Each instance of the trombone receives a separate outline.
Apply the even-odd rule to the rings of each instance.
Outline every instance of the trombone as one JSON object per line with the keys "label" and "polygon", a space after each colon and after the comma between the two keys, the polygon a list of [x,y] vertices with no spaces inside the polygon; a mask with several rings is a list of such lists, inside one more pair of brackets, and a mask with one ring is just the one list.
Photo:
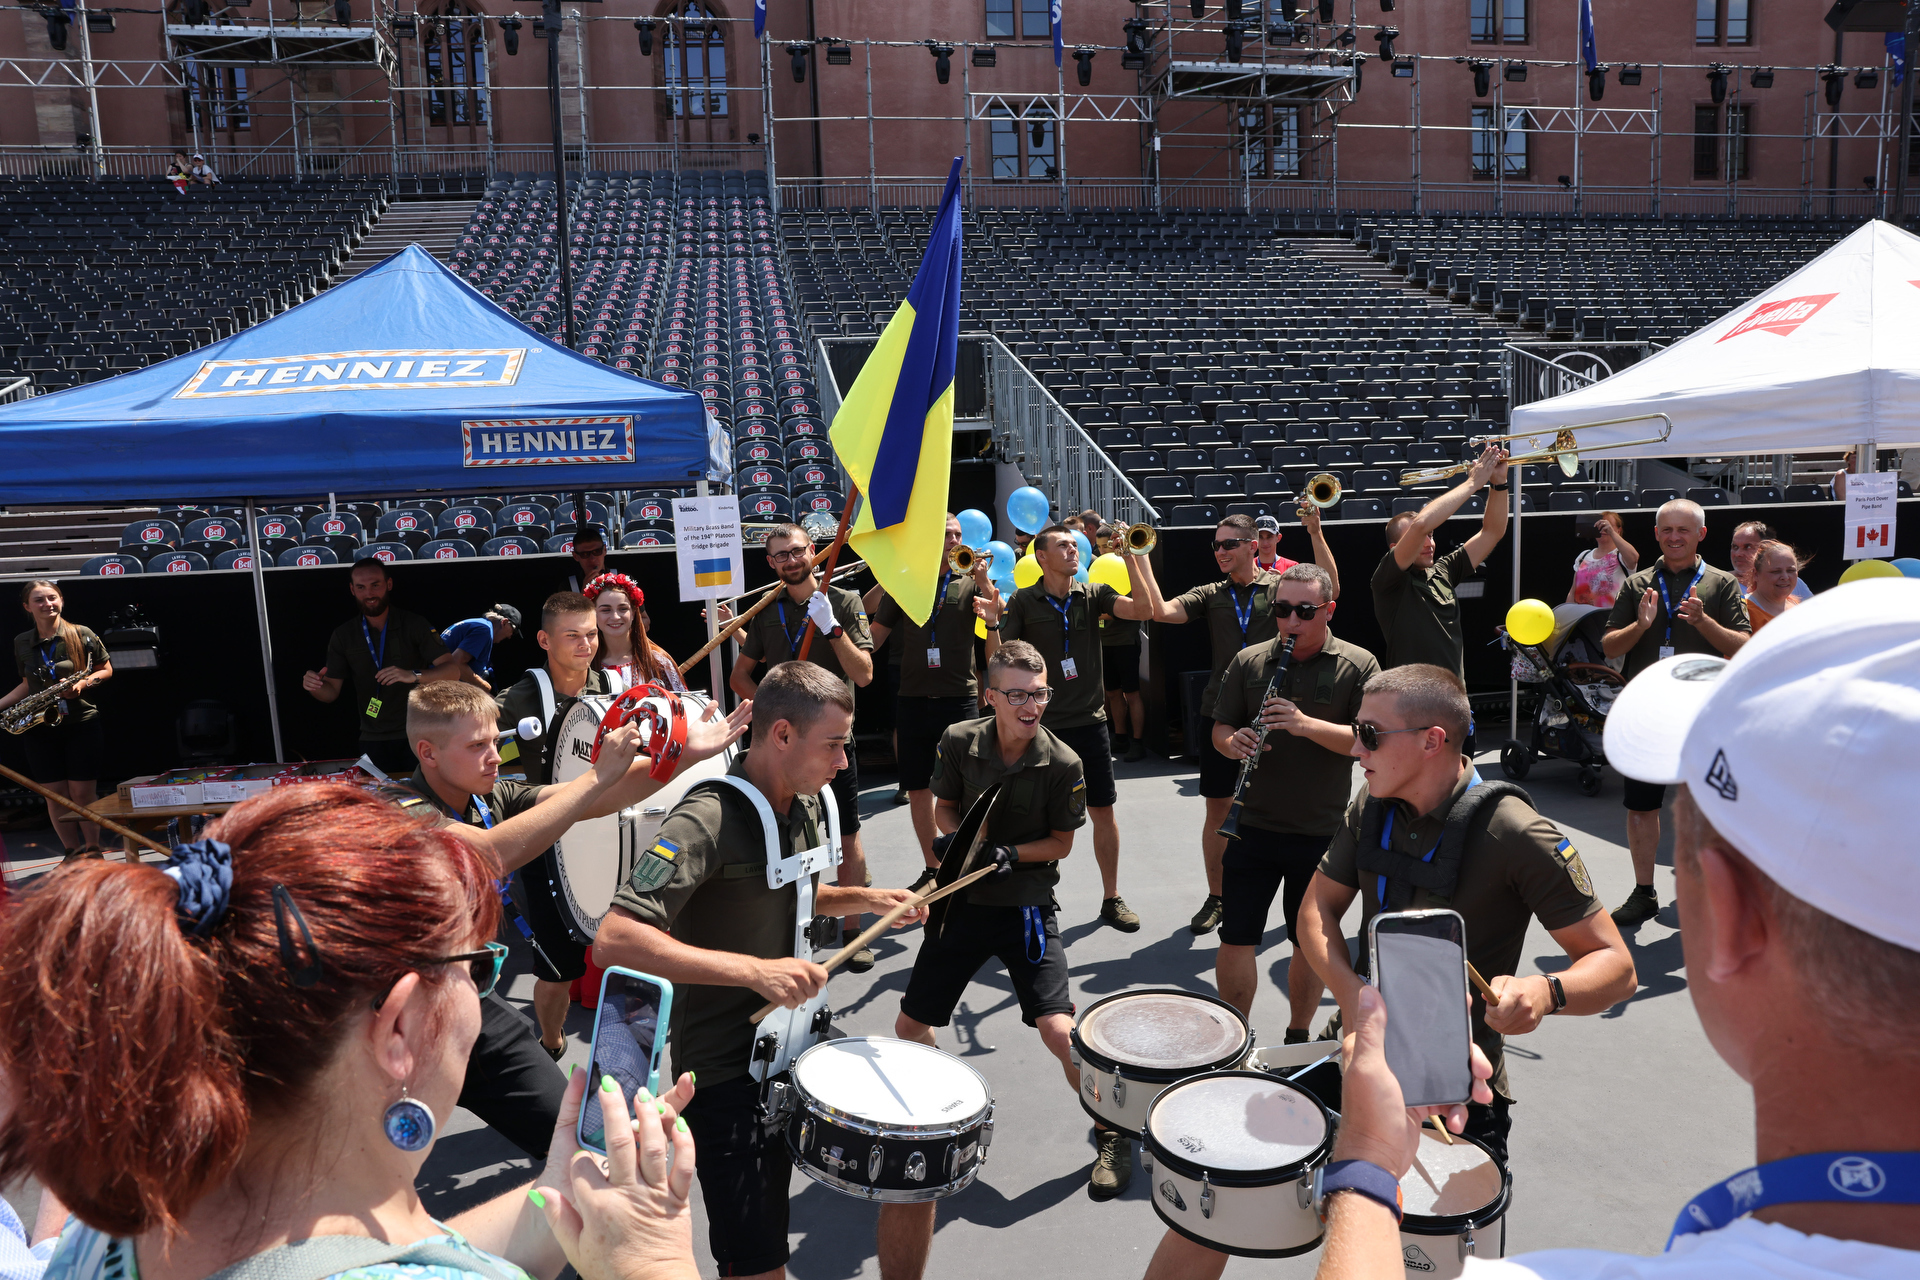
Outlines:
{"label": "trombone", "polygon": [[[1511,441],[1526,441],[1532,451],[1511,455],[1508,466],[1547,461],[1556,462],[1568,478],[1577,475],[1582,451],[1590,453],[1666,442],[1672,431],[1672,420],[1663,413],[1647,413],[1551,430],[1495,436],[1476,436],[1468,439],[1463,452]],[[1575,432],[1602,426],[1658,419],[1663,425],[1658,435],[1582,447]],[[1401,487],[1443,480],[1470,471],[1474,464],[1471,459],[1450,465],[1403,471],[1399,479]],[[1551,435],[1551,442],[1541,445]]]}

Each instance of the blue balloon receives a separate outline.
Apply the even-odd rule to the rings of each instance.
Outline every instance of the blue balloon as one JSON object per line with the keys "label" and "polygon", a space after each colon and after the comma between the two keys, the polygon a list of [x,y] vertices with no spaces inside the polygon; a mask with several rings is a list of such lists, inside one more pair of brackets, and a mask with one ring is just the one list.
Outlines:
{"label": "blue balloon", "polygon": [[1083,567],[1076,572],[1073,581],[1080,583],[1087,583],[1090,581],[1088,568]]}
{"label": "blue balloon", "polygon": [[1085,534],[1076,530],[1072,534],[1079,551],[1078,564],[1080,568],[1080,576],[1075,577],[1077,581],[1086,581],[1085,574],[1093,560],[1093,551],[1090,541]]}
{"label": "blue balloon", "polygon": [[1920,578],[1920,560],[1912,557],[1895,558],[1891,563],[1900,570],[1903,575],[1910,578]]}
{"label": "blue balloon", "polygon": [[1003,580],[1011,582],[1018,554],[1014,547],[1004,541],[992,540],[985,545],[984,550],[993,557],[989,570],[989,578],[997,583]]}
{"label": "blue balloon", "polygon": [[960,525],[963,544],[976,550],[983,548],[992,538],[993,532],[991,519],[984,513],[976,509],[969,508],[958,513],[957,518]]}
{"label": "blue balloon", "polygon": [[1014,491],[1007,499],[1007,514],[1012,523],[1020,530],[1029,533],[1036,533],[1050,523],[1051,510],[1049,501],[1044,493],[1036,488],[1029,486]]}

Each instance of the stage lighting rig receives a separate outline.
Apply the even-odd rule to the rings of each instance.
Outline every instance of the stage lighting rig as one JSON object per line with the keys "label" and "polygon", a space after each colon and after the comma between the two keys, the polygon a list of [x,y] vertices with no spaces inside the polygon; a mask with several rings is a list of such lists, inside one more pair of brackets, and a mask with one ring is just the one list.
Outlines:
{"label": "stage lighting rig", "polygon": [[997,50],[994,45],[972,47],[970,57],[971,65],[976,68],[993,68],[997,66]]}
{"label": "stage lighting rig", "polygon": [[1729,76],[1729,68],[1723,64],[1711,64],[1707,76],[1710,88],[1710,101],[1717,106],[1725,100]]}
{"label": "stage lighting rig", "polygon": [[1394,78],[1414,78],[1416,74],[1416,60],[1410,57],[1393,58],[1391,73]]}
{"label": "stage lighting rig", "polygon": [[638,34],[638,40],[640,51],[644,57],[652,57],[654,34],[657,24],[652,18],[643,18],[635,21],[634,26]]}
{"label": "stage lighting rig", "polygon": [[417,21],[413,15],[402,14],[392,18],[391,29],[396,39],[414,39],[417,33]]}
{"label": "stage lighting rig", "polygon": [[1570,176],[1562,174],[1557,176],[1557,182],[1563,189],[1572,190],[1572,180]]}
{"label": "stage lighting rig", "polygon": [[1857,89],[1868,90],[1878,87],[1879,75],[1877,68],[1861,68],[1857,73],[1854,79],[1854,84]]}
{"label": "stage lighting rig", "polygon": [[1322,23],[1330,23],[1334,20],[1335,10],[1335,0],[1318,0],[1318,10],[1319,18]]}
{"label": "stage lighting rig", "polygon": [[1226,0],[1223,6],[1226,19],[1233,22],[1241,21],[1243,7],[1242,0]]}
{"label": "stage lighting rig", "polygon": [[1503,68],[1503,80],[1507,82],[1526,82],[1528,73],[1528,64],[1523,60],[1517,61],[1507,61]]}
{"label": "stage lighting rig", "polygon": [[1749,81],[1750,87],[1757,89],[1769,89],[1773,87],[1775,78],[1774,68],[1753,68],[1750,73]]}
{"label": "stage lighting rig", "polygon": [[1266,30],[1265,37],[1268,44],[1278,46],[1292,46],[1296,41],[1298,29],[1290,23],[1273,25]]}
{"label": "stage lighting rig", "polygon": [[928,41],[927,46],[935,62],[937,80],[942,85],[950,83],[951,57],[954,51],[953,45]]}
{"label": "stage lighting rig", "polygon": [[1607,67],[1603,64],[1597,66],[1588,73],[1588,84],[1590,101],[1598,102],[1603,98],[1606,82]]}
{"label": "stage lighting rig", "polygon": [[1846,69],[1833,64],[1821,72],[1820,76],[1824,84],[1824,98],[1830,110],[1837,110],[1840,105],[1845,85]]}
{"label": "stage lighting rig", "polygon": [[1077,64],[1077,80],[1079,85],[1083,87],[1089,86],[1091,82],[1092,66],[1097,50],[1087,47],[1082,47],[1075,50],[1073,56]]}
{"label": "stage lighting rig", "polygon": [[1226,61],[1237,64],[1242,60],[1244,32],[1243,24],[1229,21],[1224,27]]}
{"label": "stage lighting rig", "polygon": [[1342,30],[1336,38],[1336,43],[1343,48],[1351,48],[1357,41],[1357,34],[1352,26]]}
{"label": "stage lighting rig", "polygon": [[1396,27],[1384,27],[1376,30],[1373,36],[1379,45],[1379,57],[1384,60],[1392,60],[1394,56],[1394,41],[1400,33]]}
{"label": "stage lighting rig", "polygon": [[351,19],[350,0],[335,0],[334,11],[337,23],[342,26],[349,26]]}
{"label": "stage lighting rig", "polygon": [[89,34],[113,34],[116,29],[115,17],[112,11],[87,10],[86,15],[86,26]]}
{"label": "stage lighting rig", "polygon": [[70,20],[64,9],[52,8],[39,10],[46,23],[49,43],[54,51],[64,51],[67,47],[68,31]]}
{"label": "stage lighting rig", "polygon": [[1347,55],[1348,65],[1352,67],[1354,91],[1358,93],[1361,88],[1364,64],[1369,60],[1370,56],[1364,53],[1356,52]]}
{"label": "stage lighting rig", "polygon": [[1383,12],[1393,12],[1395,9],[1395,0],[1380,0],[1380,7]]}
{"label": "stage lighting rig", "polygon": [[851,61],[851,45],[844,43],[837,43],[830,40],[828,44],[827,57],[828,64],[841,66],[850,65]]}
{"label": "stage lighting rig", "polygon": [[1475,58],[1473,59],[1458,59],[1467,63],[1473,74],[1475,95],[1482,98],[1486,97],[1491,89],[1491,76],[1492,60]]}
{"label": "stage lighting rig", "polygon": [[1122,65],[1124,69],[1144,69],[1147,64],[1147,52],[1146,35],[1148,28],[1146,22],[1137,17],[1128,20],[1124,25],[1126,36],[1126,45],[1122,55]]}
{"label": "stage lighting rig", "polygon": [[1622,86],[1639,86],[1644,78],[1641,64],[1621,64],[1618,73],[1618,83]]}
{"label": "stage lighting rig", "polygon": [[811,46],[804,42],[796,42],[787,43],[786,49],[790,57],[792,75],[795,83],[805,83],[808,57]]}
{"label": "stage lighting rig", "polygon": [[[507,56],[517,56],[519,49],[519,33],[523,23],[521,18],[513,14],[508,14],[499,21]],[[642,52],[648,51],[650,44],[650,34],[642,32]]]}

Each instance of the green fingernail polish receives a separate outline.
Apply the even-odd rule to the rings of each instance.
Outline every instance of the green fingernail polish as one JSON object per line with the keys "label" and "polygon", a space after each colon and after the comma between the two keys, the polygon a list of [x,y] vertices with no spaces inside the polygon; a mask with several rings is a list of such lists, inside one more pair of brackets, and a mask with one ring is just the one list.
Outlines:
{"label": "green fingernail polish", "polygon": [[609,1093],[617,1092],[618,1087],[617,1082],[609,1075],[603,1075],[601,1085],[602,1090]]}
{"label": "green fingernail polish", "polygon": [[687,1073],[690,1081],[691,1082],[697,1085],[697,1073],[690,1071]]}
{"label": "green fingernail polish", "polygon": [[677,1119],[675,1126],[677,1132],[684,1133],[688,1133],[688,1127],[683,1117]]}
{"label": "green fingernail polish", "polygon": [[546,1200],[537,1188],[530,1188],[528,1192],[528,1197],[536,1206],[544,1209],[546,1206]]}
{"label": "green fingernail polish", "polygon": [[663,1115],[667,1112],[664,1102],[656,1102],[656,1106],[658,1113]]}

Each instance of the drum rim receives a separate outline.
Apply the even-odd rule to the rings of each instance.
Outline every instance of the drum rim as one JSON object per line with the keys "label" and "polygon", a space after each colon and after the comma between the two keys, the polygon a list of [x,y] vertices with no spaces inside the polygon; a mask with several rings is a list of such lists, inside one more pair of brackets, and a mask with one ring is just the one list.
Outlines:
{"label": "drum rim", "polygon": [[807,1057],[828,1046],[857,1042],[895,1041],[895,1037],[859,1036],[822,1041],[808,1048],[793,1060],[789,1067],[788,1078],[797,1098],[797,1105],[848,1130],[870,1137],[894,1137],[917,1140],[959,1137],[979,1131],[988,1121],[994,1110],[992,1089],[982,1073],[954,1055],[911,1041],[898,1041],[942,1054],[972,1074],[978,1081],[986,1098],[981,1109],[961,1119],[946,1122],[937,1127],[890,1125],[851,1115],[821,1100],[803,1085],[797,1069]]}
{"label": "drum rim", "polygon": [[1302,1245],[1276,1250],[1259,1250],[1229,1245],[1203,1237],[1179,1224],[1164,1209],[1156,1186],[1151,1197],[1156,1214],[1169,1229],[1188,1240],[1212,1250],[1234,1256],[1257,1258],[1283,1258],[1297,1256],[1313,1251],[1324,1244],[1326,1232],[1324,1223],[1312,1240]]}
{"label": "drum rim", "polygon": [[1403,1215],[1401,1229],[1406,1234],[1433,1237],[1451,1236],[1478,1229],[1499,1220],[1510,1207],[1512,1192],[1512,1175],[1506,1164],[1480,1140],[1464,1134],[1454,1134],[1455,1143],[1465,1141],[1483,1150],[1502,1175],[1499,1194],[1485,1206],[1467,1213],[1448,1215],[1423,1215],[1409,1212]]}
{"label": "drum rim", "polygon": [[[1311,1091],[1258,1070],[1224,1070],[1197,1074],[1168,1087],[1152,1100],[1140,1130],[1141,1139],[1152,1154],[1157,1168],[1160,1164],[1195,1181],[1204,1177],[1216,1187],[1255,1188],[1283,1184],[1297,1179],[1326,1161],[1330,1155],[1335,1136],[1332,1118],[1325,1105]],[[1166,1097],[1180,1087],[1201,1079],[1244,1077],[1291,1090],[1312,1103],[1321,1116],[1325,1132],[1322,1141],[1305,1156],[1294,1162],[1264,1170],[1219,1170],[1196,1162],[1162,1144],[1152,1133],[1151,1120],[1154,1111]]]}
{"label": "drum rim", "polygon": [[788,1146],[790,1158],[801,1172],[815,1181],[856,1198],[878,1203],[922,1203],[946,1198],[966,1189],[977,1178],[984,1163],[984,1155],[975,1161],[971,1169],[956,1181],[938,1186],[905,1191],[873,1188],[863,1183],[855,1183],[827,1173],[794,1154],[790,1140]]}
{"label": "drum rim", "polygon": [[[1234,1006],[1214,996],[1173,987],[1152,987],[1118,992],[1094,1002],[1076,1018],[1070,1037],[1071,1045],[1083,1061],[1110,1075],[1129,1080],[1163,1083],[1179,1081],[1197,1074],[1208,1074],[1229,1068],[1243,1061],[1253,1048],[1254,1030],[1244,1015]],[[1103,1005],[1125,999],[1149,995],[1176,995],[1212,1004],[1230,1013],[1243,1030],[1243,1042],[1237,1050],[1202,1065],[1189,1068],[1161,1068],[1122,1062],[1090,1048],[1080,1034],[1081,1023]]]}

